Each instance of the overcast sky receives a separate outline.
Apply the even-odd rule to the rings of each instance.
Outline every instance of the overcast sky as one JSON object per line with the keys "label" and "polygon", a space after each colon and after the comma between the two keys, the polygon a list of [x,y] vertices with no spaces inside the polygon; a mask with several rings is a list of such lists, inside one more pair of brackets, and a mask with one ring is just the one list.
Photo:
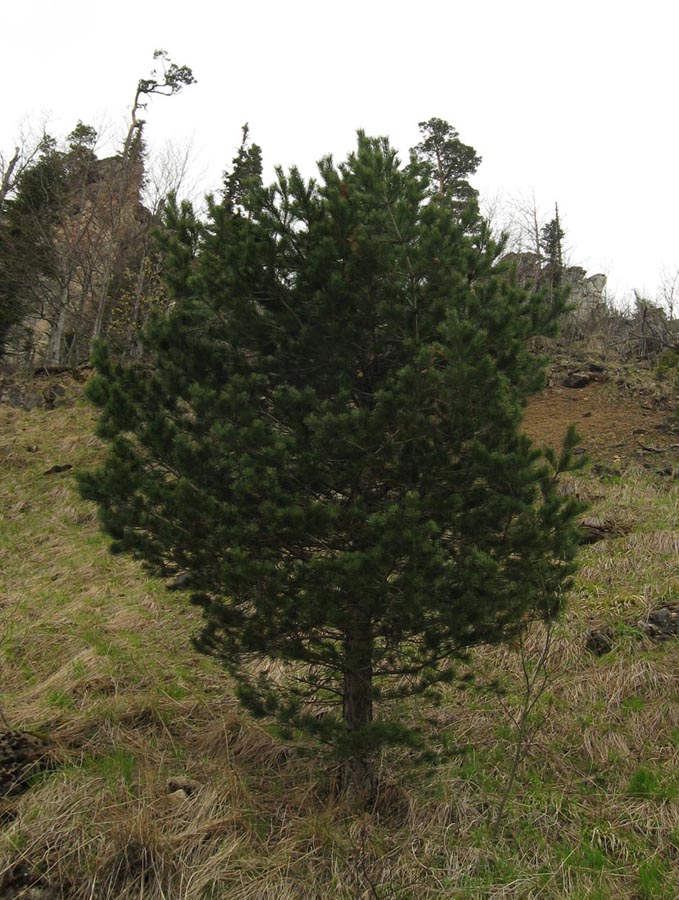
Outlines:
{"label": "overcast sky", "polygon": [[403,155],[418,141],[417,122],[436,116],[447,119],[484,159],[474,183],[486,199],[534,199],[546,216],[558,202],[572,263],[609,276],[609,289],[620,302],[635,289],[654,296],[663,275],[679,268],[679,235],[675,222],[679,201],[679,120],[677,114],[679,14],[668,0],[572,0],[567,4],[540,0],[446,0],[343,0],[242,0],[238,3],[177,0],[97,3],[87,0],[25,0],[3,8],[0,62],[0,151],[11,152],[22,121],[47,124],[55,137],[67,134],[79,120],[107,129],[110,140],[123,133],[138,79],[150,73],[154,48],[165,48],[175,62],[192,66],[198,83],[174,98],[154,98],[147,111],[146,139],[153,153],[170,139],[180,145],[193,141],[194,170],[204,190],[215,188],[239,141],[241,124],[248,121],[253,139],[262,146],[268,175],[275,164],[297,164],[307,176],[315,173],[315,161],[330,151],[339,160],[353,147],[356,129],[389,136]]}

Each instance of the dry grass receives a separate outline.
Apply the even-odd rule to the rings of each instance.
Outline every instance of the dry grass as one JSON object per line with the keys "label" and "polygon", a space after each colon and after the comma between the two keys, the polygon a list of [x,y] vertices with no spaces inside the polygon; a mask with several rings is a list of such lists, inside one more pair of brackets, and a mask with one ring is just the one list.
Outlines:
{"label": "dry grass", "polygon": [[[669,898],[679,897],[676,871],[679,854],[679,642],[652,643],[637,626],[652,608],[679,596],[679,487],[626,460],[619,478],[584,473],[568,487],[592,503],[592,515],[629,526],[632,532],[586,547],[567,614],[554,633],[547,688],[531,719],[528,740],[498,836],[492,839],[493,821],[507,785],[522,697],[522,669],[516,648],[494,648],[475,654],[476,684],[464,691],[449,689],[437,709],[404,703],[402,714],[437,736],[438,763],[424,767],[412,753],[391,750],[381,761],[380,793],[373,810],[358,815],[336,798],[334,772],[326,761],[280,740],[239,713],[224,673],[192,651],[188,638],[198,625],[197,611],[125,559],[110,557],[93,515],[74,490],[72,471],[44,476],[52,465],[90,466],[100,450],[91,435],[93,416],[70,385],[74,404],[53,411],[0,409],[0,626],[2,637],[2,707],[11,725],[50,734],[45,768],[23,795],[3,800],[0,839],[0,895],[88,900],[146,900],[378,898]],[[599,658],[585,651],[585,632],[598,624],[614,629],[614,651]],[[537,629],[526,643],[527,660],[537,660],[543,637]]]}

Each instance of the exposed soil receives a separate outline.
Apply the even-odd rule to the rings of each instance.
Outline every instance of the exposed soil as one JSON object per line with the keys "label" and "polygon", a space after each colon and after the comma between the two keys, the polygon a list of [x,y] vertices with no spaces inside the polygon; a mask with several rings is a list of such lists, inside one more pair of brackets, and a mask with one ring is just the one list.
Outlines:
{"label": "exposed soil", "polygon": [[594,381],[585,387],[577,389],[556,385],[550,386],[530,401],[524,417],[525,431],[537,442],[560,448],[567,427],[574,423],[582,439],[581,446],[594,461],[614,466],[634,462],[661,468],[678,457],[679,439],[676,421],[668,404],[633,394],[616,384]]}
{"label": "exposed soil", "polygon": [[[547,444],[559,449],[569,425],[574,424],[582,438],[580,446],[594,462],[616,467],[635,463],[660,470],[674,464],[679,470],[679,417],[675,412],[676,401],[654,384],[651,374],[632,368],[625,370],[616,367],[605,374],[590,376],[590,383],[581,388],[565,387],[562,383],[564,375],[573,368],[562,360],[554,360],[552,367],[550,386],[530,400],[524,416],[524,429],[539,444]],[[20,407],[29,410],[36,407],[53,408],[71,405],[83,392],[82,382],[90,370],[74,373],[66,373],[56,377],[50,373],[41,378],[0,377],[0,406]]]}

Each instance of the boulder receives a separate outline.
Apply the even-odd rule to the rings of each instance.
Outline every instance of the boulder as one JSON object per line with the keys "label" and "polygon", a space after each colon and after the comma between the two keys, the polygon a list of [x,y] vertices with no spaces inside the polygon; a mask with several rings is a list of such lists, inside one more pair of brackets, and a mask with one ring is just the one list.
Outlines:
{"label": "boulder", "polygon": [[611,651],[614,646],[614,634],[613,629],[609,626],[589,629],[586,635],[585,645],[588,650],[597,656],[602,656]]}
{"label": "boulder", "polygon": [[0,796],[7,796],[18,793],[26,789],[30,776],[43,767],[47,743],[45,739],[32,733],[8,729],[0,732]]}
{"label": "boulder", "polygon": [[591,381],[591,376],[587,373],[575,372],[577,373],[571,373],[562,379],[562,386],[569,388],[580,389],[589,385]]}
{"label": "boulder", "polygon": [[592,544],[604,539],[618,537],[628,533],[630,529],[628,526],[618,523],[613,520],[594,516],[584,518],[580,521],[579,525],[581,537],[579,541],[583,544]]}
{"label": "boulder", "polygon": [[674,603],[654,610],[649,613],[646,620],[639,623],[640,627],[647,636],[655,640],[662,641],[674,636],[679,636],[679,604]]}

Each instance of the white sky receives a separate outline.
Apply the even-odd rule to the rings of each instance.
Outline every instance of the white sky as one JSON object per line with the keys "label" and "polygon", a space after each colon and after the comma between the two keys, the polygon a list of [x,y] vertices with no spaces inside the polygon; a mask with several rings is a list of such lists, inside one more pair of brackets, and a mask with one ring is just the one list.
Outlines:
{"label": "white sky", "polygon": [[436,115],[450,122],[484,159],[474,183],[485,198],[533,197],[547,216],[557,200],[573,263],[609,275],[609,289],[619,302],[635,288],[653,297],[663,274],[679,269],[679,235],[674,223],[679,204],[679,119],[677,115],[679,11],[670,0],[550,0],[412,0],[408,4],[397,0],[242,0],[236,2],[129,0],[101,3],[90,0],[22,0],[3,9],[0,63],[0,151],[11,152],[22,121],[47,122],[54,136],[65,136],[80,119],[97,127],[107,122],[112,137],[123,133],[137,81],[151,72],[153,49],[164,48],[175,62],[191,66],[199,82],[174,98],[154,98],[147,111],[146,139],[152,152],[170,139],[181,144],[193,139],[195,163],[204,190],[215,189],[239,142],[241,124],[249,121],[252,138],[262,146],[268,174],[275,164],[297,164],[307,176],[315,173],[315,161],[330,151],[339,160],[353,147],[356,128],[389,136],[404,158],[419,138],[417,123]]}

